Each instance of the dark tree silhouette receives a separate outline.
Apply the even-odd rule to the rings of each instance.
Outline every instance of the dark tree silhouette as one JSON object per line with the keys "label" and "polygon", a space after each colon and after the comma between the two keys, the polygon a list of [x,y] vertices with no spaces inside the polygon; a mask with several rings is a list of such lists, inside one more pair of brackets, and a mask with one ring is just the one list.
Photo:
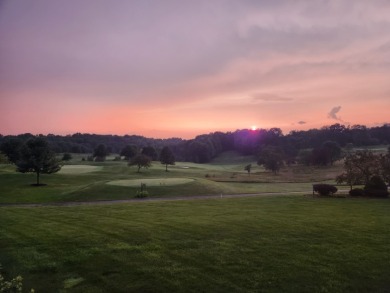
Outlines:
{"label": "dark tree silhouette", "polygon": [[62,159],[62,161],[68,161],[72,159],[72,155],[69,153],[64,153]]}
{"label": "dark tree silhouette", "polygon": [[35,172],[37,176],[37,180],[36,185],[39,186],[40,184],[40,174],[49,174],[57,172],[61,169],[61,167],[55,156],[55,154],[49,147],[47,141],[42,138],[32,138],[27,141],[22,147],[20,153],[20,157],[17,163],[17,171],[23,173],[31,172]]}
{"label": "dark tree silhouette", "polygon": [[20,156],[20,151],[23,145],[23,141],[21,139],[17,138],[10,138],[6,140],[0,145],[0,152],[4,154],[5,154],[10,162],[15,163],[19,160]]}
{"label": "dark tree silhouette", "polygon": [[105,145],[101,144],[99,144],[94,150],[93,157],[94,157],[96,161],[105,161],[106,156],[109,154],[109,153]]}
{"label": "dark tree silhouette", "polygon": [[330,163],[332,166],[334,162],[340,159],[341,159],[342,155],[341,147],[340,146],[337,142],[333,141],[327,141],[322,144],[322,147],[329,150],[328,151],[328,152]]}
{"label": "dark tree silhouette", "polygon": [[144,155],[149,156],[152,160],[156,160],[158,159],[158,155],[154,147],[150,146],[148,146],[143,148],[141,153]]}
{"label": "dark tree silhouette", "polygon": [[126,160],[128,160],[135,156],[136,155],[138,151],[136,146],[132,145],[126,145],[121,151],[120,155],[125,157]]}
{"label": "dark tree silhouette", "polygon": [[138,154],[131,159],[128,164],[130,166],[137,166],[138,168],[137,173],[140,173],[140,169],[143,168],[147,168],[151,166],[151,158],[148,156],[142,154]]}
{"label": "dark tree silhouette", "polygon": [[167,166],[170,165],[174,165],[175,163],[175,158],[171,150],[168,146],[165,146],[162,150],[160,154],[160,160],[161,164],[165,164],[166,168],[166,172],[168,171]]}
{"label": "dark tree silhouette", "polygon": [[272,171],[274,174],[278,173],[280,169],[284,166],[284,160],[283,162],[284,155],[281,149],[277,147],[275,147],[267,146],[261,150],[258,159],[258,165],[263,165],[265,169]]}
{"label": "dark tree silhouette", "polygon": [[248,172],[248,175],[250,175],[252,166],[253,165],[249,164],[245,166],[244,169],[244,170]]}

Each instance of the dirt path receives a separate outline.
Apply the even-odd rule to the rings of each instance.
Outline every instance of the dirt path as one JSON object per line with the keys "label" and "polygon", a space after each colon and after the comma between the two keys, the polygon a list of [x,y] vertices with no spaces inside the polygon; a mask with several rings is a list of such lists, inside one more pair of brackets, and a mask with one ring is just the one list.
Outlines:
{"label": "dirt path", "polygon": [[[252,194],[232,194],[210,195],[201,195],[185,196],[158,198],[137,198],[121,200],[103,200],[97,201],[75,202],[65,202],[43,203],[28,203],[22,204],[18,203],[14,204],[13,203],[7,204],[0,204],[0,208],[3,207],[55,207],[80,206],[87,205],[91,206],[96,205],[106,205],[128,203],[154,202],[163,201],[175,201],[194,200],[213,199],[236,198],[248,197],[271,196],[276,196],[291,195],[295,194],[299,195],[312,194],[312,190],[308,191],[303,191],[281,192],[268,192]],[[344,192],[348,190],[339,190],[339,192]]]}

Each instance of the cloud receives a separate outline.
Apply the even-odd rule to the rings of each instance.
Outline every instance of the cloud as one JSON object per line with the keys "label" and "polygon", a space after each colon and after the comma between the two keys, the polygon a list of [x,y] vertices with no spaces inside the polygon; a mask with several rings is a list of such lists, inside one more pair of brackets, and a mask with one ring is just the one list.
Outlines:
{"label": "cloud", "polygon": [[303,125],[307,123],[308,122],[303,121],[299,121],[298,124]]}
{"label": "cloud", "polygon": [[293,100],[292,98],[279,96],[274,94],[264,93],[256,93],[252,95],[254,101],[258,101],[273,102],[284,102]]}
{"label": "cloud", "polygon": [[337,107],[333,107],[328,114],[328,118],[330,118],[338,121],[345,122],[341,119],[342,118],[337,115],[340,110],[341,110],[341,106],[335,106]]}

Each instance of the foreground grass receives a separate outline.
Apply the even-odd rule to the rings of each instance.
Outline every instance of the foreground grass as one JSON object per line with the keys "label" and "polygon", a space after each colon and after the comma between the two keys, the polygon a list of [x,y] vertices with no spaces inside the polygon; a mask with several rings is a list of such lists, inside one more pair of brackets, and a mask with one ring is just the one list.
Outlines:
{"label": "foreground grass", "polygon": [[57,292],[63,290],[67,292],[387,292],[390,288],[390,229],[390,200],[346,199],[323,199],[292,196],[168,202],[139,203],[119,205],[26,208],[0,207],[0,260],[8,276],[22,274],[25,278],[26,288],[35,288],[37,292]]}

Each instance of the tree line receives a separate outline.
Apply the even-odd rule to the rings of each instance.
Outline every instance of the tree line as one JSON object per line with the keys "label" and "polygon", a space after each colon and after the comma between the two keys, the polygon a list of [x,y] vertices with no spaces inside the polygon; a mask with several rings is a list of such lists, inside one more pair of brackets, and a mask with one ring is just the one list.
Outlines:
{"label": "tree line", "polygon": [[[326,165],[331,164],[340,157],[340,148],[360,147],[390,143],[390,124],[369,128],[362,125],[347,126],[339,124],[335,124],[317,129],[312,129],[304,131],[295,131],[285,134],[278,128],[251,130],[247,129],[237,130],[233,132],[217,132],[201,135],[189,140],[177,138],[163,139],[156,139],[135,135],[117,136],[119,135],[76,134],[64,136],[50,134],[37,136],[46,139],[53,151],[57,153],[78,153],[93,154],[99,146],[103,145],[107,153],[119,154],[128,158],[128,154],[145,150],[153,160],[158,159],[158,155],[164,147],[169,147],[177,161],[189,161],[197,163],[205,163],[209,162],[223,152],[233,150],[245,155],[255,155],[261,164],[277,166],[281,163],[263,159],[273,157],[288,164],[296,162],[309,165]],[[0,145],[5,143],[17,146],[36,136],[28,133],[15,136],[0,136]]]}

